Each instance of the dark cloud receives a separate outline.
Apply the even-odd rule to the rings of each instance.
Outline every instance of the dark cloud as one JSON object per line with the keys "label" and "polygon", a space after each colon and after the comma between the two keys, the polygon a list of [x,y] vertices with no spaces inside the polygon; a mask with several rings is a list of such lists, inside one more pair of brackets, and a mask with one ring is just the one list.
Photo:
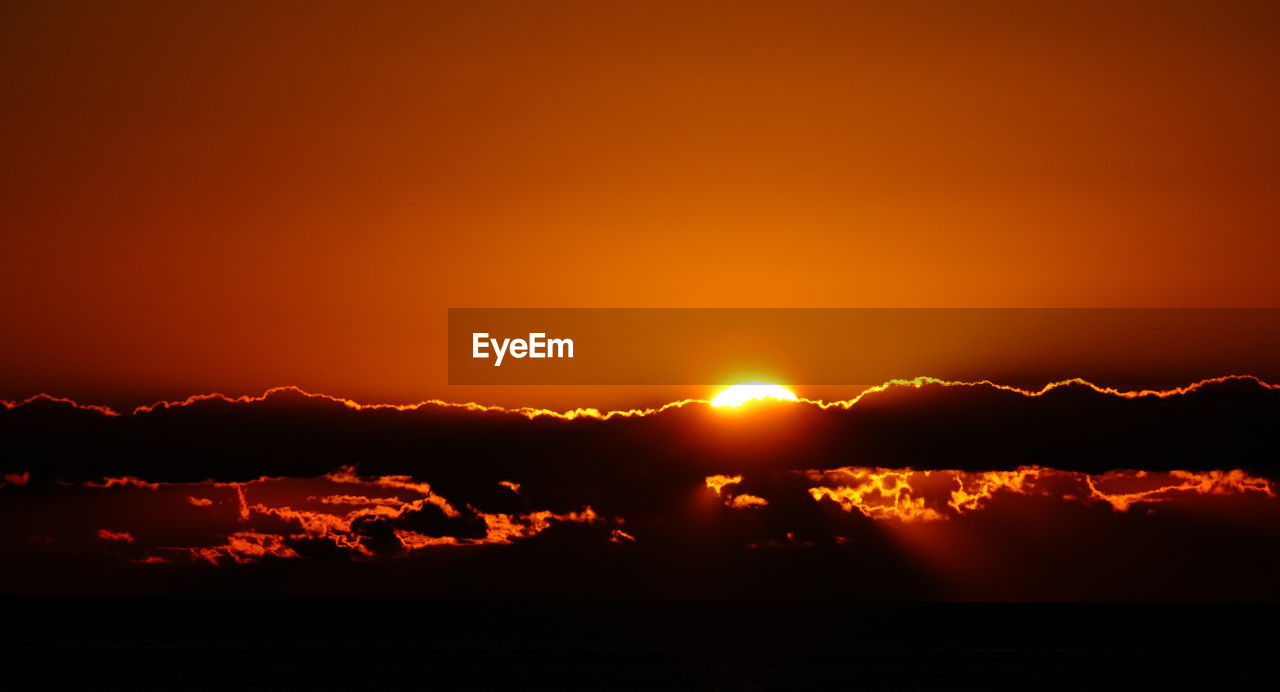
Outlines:
{"label": "dark cloud", "polygon": [[545,486],[597,485],[610,478],[644,488],[662,474],[704,475],[737,468],[806,469],[848,465],[993,470],[1032,464],[1093,472],[1122,467],[1204,469],[1234,466],[1265,475],[1276,471],[1273,451],[1280,394],[1250,381],[1231,381],[1177,396],[1125,399],[1078,386],[1060,388],[1035,398],[993,388],[948,386],[900,387],[866,396],[849,410],[766,404],[753,409],[727,412],[694,405],[640,418],[562,420],[431,407],[414,410],[353,410],[335,402],[283,392],[255,404],[213,400],[114,418],[47,400],[0,412],[1,473],[31,473],[32,480],[81,481],[128,475],[155,481],[247,481],[263,476],[314,476],[354,463],[365,475],[407,474],[496,503],[513,499],[497,482],[538,480]]}
{"label": "dark cloud", "polygon": [[[384,592],[520,596],[549,594],[755,598],[780,595],[870,598],[1142,598],[1143,587],[1157,598],[1280,598],[1269,581],[1240,576],[1273,573],[1280,545],[1274,495],[1201,492],[1195,505],[1138,504],[1128,510],[1079,496],[1089,479],[1065,476],[1019,495],[996,495],[977,512],[955,513],[934,525],[882,522],[810,491],[851,474],[813,472],[851,466],[999,471],[1031,465],[1096,474],[1116,469],[1239,470],[1275,480],[1274,442],[1280,393],[1248,381],[1232,381],[1178,396],[1125,399],[1083,387],[1063,387],[1036,398],[989,387],[900,387],[866,396],[850,409],[774,403],[728,411],[693,405],[646,417],[566,420],[443,408],[361,410],[288,392],[254,403],[204,402],[114,418],[48,400],[0,412],[0,473],[30,474],[26,484],[0,487],[0,520],[17,531],[2,539],[7,550],[34,558],[0,580],[6,591],[53,587],[51,552],[71,562],[88,551],[129,561],[168,556],[163,585],[144,563],[118,573],[158,590]],[[952,477],[933,476],[932,506],[944,509]],[[714,473],[743,476],[718,495],[704,481]],[[102,528],[131,532],[134,545],[94,538]],[[86,489],[82,484],[123,476],[146,481]],[[768,500],[734,508],[731,499],[748,495]],[[324,480],[325,475],[351,466],[350,478]],[[194,506],[189,496],[215,498],[211,507]],[[206,561],[180,560],[182,547]],[[107,578],[93,589],[125,588]],[[1123,476],[1107,492],[1127,492]],[[1169,576],[1154,566],[1165,565],[1186,577]],[[209,568],[236,573],[215,579]],[[37,547],[30,535],[51,536]],[[264,476],[290,480],[253,483]]]}

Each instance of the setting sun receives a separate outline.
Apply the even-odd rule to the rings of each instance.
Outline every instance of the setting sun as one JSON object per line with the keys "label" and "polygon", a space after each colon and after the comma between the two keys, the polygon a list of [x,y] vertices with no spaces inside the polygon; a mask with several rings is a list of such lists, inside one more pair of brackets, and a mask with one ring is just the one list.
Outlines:
{"label": "setting sun", "polygon": [[722,407],[732,407],[741,405],[748,401],[762,399],[774,399],[788,401],[798,401],[797,395],[780,385],[761,382],[748,382],[733,385],[717,394],[711,401],[711,406]]}

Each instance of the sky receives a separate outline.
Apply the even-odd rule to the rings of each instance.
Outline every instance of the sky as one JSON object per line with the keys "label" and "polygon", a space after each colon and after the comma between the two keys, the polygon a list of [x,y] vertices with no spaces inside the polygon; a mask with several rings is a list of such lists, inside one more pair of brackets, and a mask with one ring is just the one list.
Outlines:
{"label": "sky", "polygon": [[[751,337],[679,352],[677,365],[774,373],[805,400],[708,406],[714,387],[620,378],[615,386],[450,384],[446,347],[450,308],[909,308],[1266,308],[1280,316],[1280,129],[1280,6],[1273,2],[329,2],[122,2],[5,2],[0,8],[0,554],[15,556],[0,574],[0,594],[313,595],[1177,602],[1280,601],[1280,475],[1274,460],[1280,321],[1214,312],[1190,329],[1107,310],[1064,323],[1042,310],[910,323],[894,311],[865,318],[917,336],[893,341],[881,329],[819,326],[835,351],[750,354]],[[794,374],[827,365],[912,376],[867,390]],[[1243,356],[1263,355],[1268,372],[1234,370]],[[1099,383],[1034,381],[1097,372]],[[822,317],[770,313],[784,326]],[[716,320],[683,312],[695,332]]]}
{"label": "sky", "polygon": [[469,3],[7,2],[0,11],[0,318],[0,399],[47,393],[128,405],[211,390],[242,395],[285,383],[366,401],[408,402],[431,398],[559,407],[629,405],[706,392],[648,388],[449,387],[446,380],[445,327],[449,307],[1280,307],[1279,234],[1280,9],[1270,2],[878,3]]}

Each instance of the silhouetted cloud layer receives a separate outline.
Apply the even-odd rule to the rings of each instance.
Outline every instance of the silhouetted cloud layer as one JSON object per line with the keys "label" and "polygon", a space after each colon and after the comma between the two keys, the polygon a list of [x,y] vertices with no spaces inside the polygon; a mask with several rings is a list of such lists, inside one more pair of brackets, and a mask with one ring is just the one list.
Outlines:
{"label": "silhouetted cloud layer", "polygon": [[[497,595],[548,594],[806,596],[814,589],[835,589],[857,598],[965,598],[1276,599],[1273,574],[1280,549],[1280,505],[1275,496],[1275,425],[1280,392],[1249,380],[1231,380],[1171,396],[1125,397],[1074,384],[1033,396],[993,386],[899,385],[870,393],[848,407],[772,402],[720,410],[695,401],[644,416],[562,418],[454,407],[364,408],[289,391],[241,403],[212,398],[115,417],[47,398],[0,411],[1,541],[18,566],[0,580],[4,591],[247,590],[339,590],[372,580],[394,591]],[[284,586],[291,565],[310,565],[306,585]],[[73,575],[90,563],[104,578],[90,584]]]}

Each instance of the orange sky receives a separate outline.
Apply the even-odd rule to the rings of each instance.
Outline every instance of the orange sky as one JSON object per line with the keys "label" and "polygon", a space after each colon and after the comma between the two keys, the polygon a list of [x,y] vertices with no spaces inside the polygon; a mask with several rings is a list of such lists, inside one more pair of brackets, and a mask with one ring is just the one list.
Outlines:
{"label": "orange sky", "polygon": [[1279,306],[1280,212],[1280,8],[1270,2],[882,3],[269,3],[8,3],[0,9],[0,239],[0,398],[46,391],[100,401],[144,399],[212,390],[241,394],[284,383],[366,400],[473,399],[494,403],[570,406],[666,397],[668,391],[447,387],[444,347],[448,306]]}

